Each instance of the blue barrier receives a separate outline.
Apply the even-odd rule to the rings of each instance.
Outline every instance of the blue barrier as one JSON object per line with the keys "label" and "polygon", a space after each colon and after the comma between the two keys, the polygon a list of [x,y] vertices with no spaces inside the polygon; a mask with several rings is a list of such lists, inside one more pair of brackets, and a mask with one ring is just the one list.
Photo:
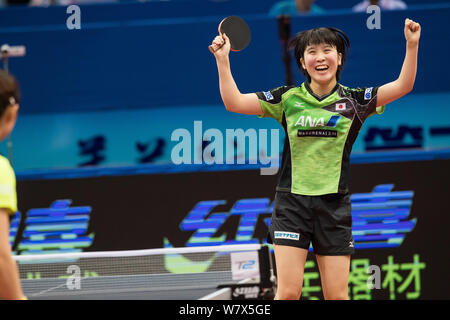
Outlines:
{"label": "blue barrier", "polygon": [[[180,138],[174,133],[180,130],[190,135],[191,154],[203,154],[206,160],[209,156],[195,146],[204,143],[203,148],[209,143],[210,129],[214,129],[216,137],[223,145],[215,151],[222,153],[218,157],[216,163],[230,159],[242,158],[249,162],[250,158],[264,164],[266,155],[274,155],[282,150],[284,138],[284,132],[276,120],[268,118],[262,119],[257,117],[227,112],[222,104],[199,106],[172,106],[165,108],[92,112],[33,114],[21,115],[12,136],[13,150],[13,166],[18,171],[48,168],[71,168],[88,165],[109,166],[127,166],[146,163],[171,163],[175,159],[172,154],[180,144]],[[352,153],[358,153],[399,149],[417,149],[430,150],[450,148],[450,108],[446,107],[450,98],[450,92],[438,94],[410,94],[387,105],[384,114],[368,118],[358,136],[352,149]],[[240,129],[249,130],[257,138],[242,144],[236,145],[229,142],[226,131]],[[1,142],[0,153],[8,154],[7,142]],[[279,139],[279,145],[274,153],[271,142]],[[250,145],[257,146],[258,156],[252,155]],[[266,132],[267,138],[260,134],[260,130]]]}
{"label": "blue barrier", "polygon": [[[210,165],[202,164],[196,165],[152,164],[116,167],[94,167],[66,169],[40,170],[28,170],[16,173],[17,181],[32,180],[76,179],[83,178],[109,176],[123,176],[136,175],[159,174],[173,174],[191,172],[223,171],[234,170],[258,170],[263,167],[259,164],[246,164],[240,165],[236,164],[230,165]],[[445,149],[425,151],[421,150],[395,151],[359,154],[351,154],[351,164],[378,163],[416,161],[420,161],[441,160],[450,159],[450,148]]]}
{"label": "blue barrier", "polygon": [[[278,0],[259,0],[255,1],[243,0],[232,0],[215,2],[208,0],[180,0],[176,1],[155,1],[145,2],[135,1],[127,3],[83,4],[78,5],[81,9],[83,23],[121,21],[125,21],[171,18],[180,18],[213,16],[242,15],[260,13],[264,14],[268,12],[273,5]],[[29,26],[60,25],[64,27],[67,15],[65,6],[40,7],[27,7],[13,7],[0,10],[0,28],[16,26],[20,27]]]}

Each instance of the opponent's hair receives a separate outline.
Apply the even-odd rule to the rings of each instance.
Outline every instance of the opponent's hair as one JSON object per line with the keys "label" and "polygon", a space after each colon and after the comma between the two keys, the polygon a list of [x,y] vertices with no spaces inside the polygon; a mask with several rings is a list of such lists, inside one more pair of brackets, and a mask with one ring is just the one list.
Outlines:
{"label": "opponent's hair", "polygon": [[12,105],[19,103],[20,99],[20,94],[19,87],[18,83],[15,78],[4,71],[0,69],[0,117],[2,116],[7,108]]}
{"label": "opponent's hair", "polygon": [[311,78],[306,69],[304,69],[299,59],[304,57],[304,52],[309,45],[318,45],[323,43],[328,44],[336,48],[338,53],[342,53],[341,65],[337,67],[336,80],[338,81],[346,59],[347,52],[350,46],[350,42],[346,34],[342,30],[331,27],[323,27],[319,28],[316,28],[300,32],[289,42],[289,48],[294,50],[294,55],[299,69],[305,76],[310,83]]}

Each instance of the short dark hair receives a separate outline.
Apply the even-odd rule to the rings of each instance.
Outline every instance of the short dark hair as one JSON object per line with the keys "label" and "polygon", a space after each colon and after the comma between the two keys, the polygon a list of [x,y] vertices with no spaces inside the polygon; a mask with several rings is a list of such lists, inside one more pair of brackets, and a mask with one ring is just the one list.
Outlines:
{"label": "short dark hair", "polygon": [[350,42],[346,34],[342,30],[331,27],[321,27],[299,32],[294,38],[290,40],[289,47],[290,49],[294,49],[294,55],[299,69],[305,76],[310,83],[311,78],[300,62],[300,58],[304,58],[304,52],[309,45],[317,45],[323,43],[331,45],[337,49],[337,52],[342,54],[341,65],[337,67],[336,80],[338,81],[346,59],[347,52],[350,46]]}
{"label": "short dark hair", "polygon": [[15,78],[4,71],[0,69],[0,117],[2,116],[7,108],[8,107],[17,103],[19,103],[20,97],[19,85]]}

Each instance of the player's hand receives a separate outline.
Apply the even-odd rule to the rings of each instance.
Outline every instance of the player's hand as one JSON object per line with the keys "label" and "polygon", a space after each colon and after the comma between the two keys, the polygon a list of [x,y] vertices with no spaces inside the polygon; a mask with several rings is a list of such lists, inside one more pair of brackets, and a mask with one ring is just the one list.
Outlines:
{"label": "player's hand", "polygon": [[406,41],[411,44],[418,44],[421,32],[421,27],[419,23],[415,22],[412,20],[407,18],[405,21],[405,28],[404,30]]}
{"label": "player's hand", "polygon": [[226,34],[223,34],[223,36],[216,36],[211,45],[214,49],[214,56],[217,58],[215,59],[220,58],[228,56],[230,51],[231,46],[230,45],[230,41]]}

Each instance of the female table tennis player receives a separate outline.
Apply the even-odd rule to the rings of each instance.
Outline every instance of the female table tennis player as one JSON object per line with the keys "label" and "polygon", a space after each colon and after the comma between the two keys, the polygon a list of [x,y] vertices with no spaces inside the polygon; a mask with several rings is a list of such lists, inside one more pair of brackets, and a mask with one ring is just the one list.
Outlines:
{"label": "female table tennis player", "polygon": [[371,115],[383,113],[385,105],[409,93],[413,88],[416,76],[418,47],[421,30],[420,24],[406,18],[404,26],[404,33],[406,40],[406,53],[399,77],[394,81],[378,87],[349,88],[338,83],[349,46],[349,40],[343,32],[335,28],[316,28],[298,33],[290,42],[300,71],[305,75],[306,81],[299,86],[282,86],[269,91],[241,94],[231,74],[229,56],[230,42],[226,34],[216,37],[212,42],[218,70],[221,97],[227,110],[233,112],[274,118],[282,125],[287,137],[283,152],[282,164],[275,195],[274,206],[268,238],[268,243],[273,243],[277,268],[278,286],[275,299],[299,299],[302,291],[303,273],[309,247],[313,247],[320,273],[324,299],[348,299],[348,282],[350,266],[350,255],[355,251],[352,233],[351,204],[348,188],[349,160],[352,146],[365,119]]}
{"label": "female table tennis player", "polygon": [[[20,283],[17,266],[12,257],[11,249],[9,241],[9,217],[17,211],[16,183],[14,172],[8,160],[4,157],[0,155],[0,300],[8,299],[9,300],[21,300],[26,299],[23,294]],[[19,105],[19,89],[16,80],[5,72],[0,69],[0,141],[4,139],[11,133],[15,125],[18,113]]]}

